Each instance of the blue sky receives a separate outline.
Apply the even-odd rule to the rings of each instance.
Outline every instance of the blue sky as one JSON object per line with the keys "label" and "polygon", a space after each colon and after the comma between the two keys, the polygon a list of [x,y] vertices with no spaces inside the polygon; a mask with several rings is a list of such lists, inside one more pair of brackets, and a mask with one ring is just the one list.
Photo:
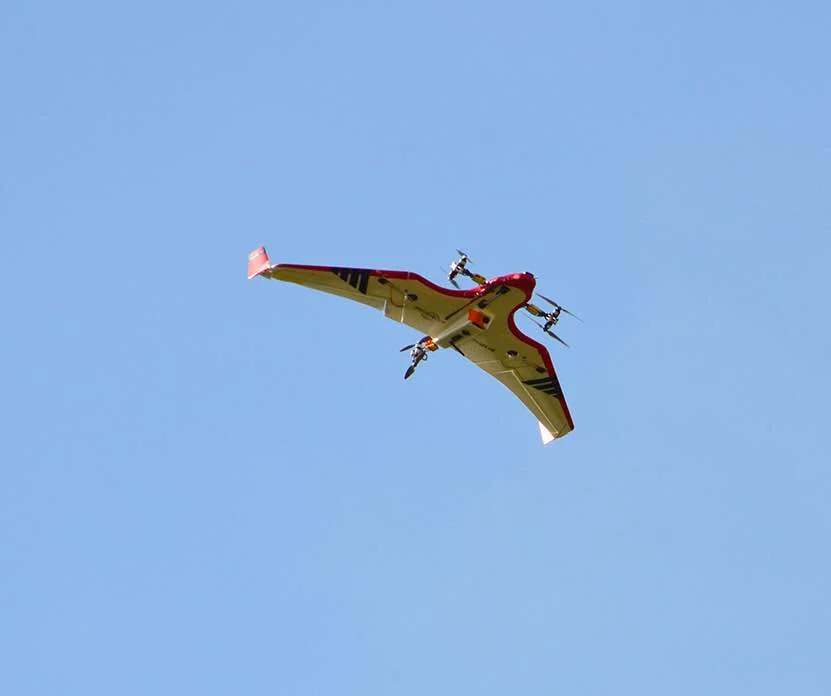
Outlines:
{"label": "blue sky", "polygon": [[[0,218],[4,317],[0,507],[0,691],[10,694],[506,694],[827,694],[831,689],[828,395],[831,136],[830,13],[825,2],[425,3],[6,2],[0,8]],[[245,280],[246,253],[262,243],[276,261],[413,270],[436,280],[459,246],[471,253],[481,274],[534,271],[541,291],[582,315],[586,323],[561,326],[572,349],[550,348],[574,418],[575,433],[543,449],[532,417],[505,389],[451,352],[439,353],[406,384],[400,347],[417,336],[364,307],[289,285]]]}

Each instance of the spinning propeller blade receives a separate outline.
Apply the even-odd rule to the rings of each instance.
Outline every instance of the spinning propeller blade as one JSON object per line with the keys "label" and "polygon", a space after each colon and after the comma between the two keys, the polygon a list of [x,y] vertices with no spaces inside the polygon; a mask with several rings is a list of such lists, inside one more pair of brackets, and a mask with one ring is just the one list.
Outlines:
{"label": "spinning propeller blade", "polygon": [[556,308],[582,322],[583,321],[580,317],[573,313],[568,310],[556,302],[545,296],[540,293],[535,293],[540,297],[547,302]]}
{"label": "spinning propeller blade", "polygon": [[465,257],[469,262],[474,263],[475,263],[473,260],[467,253],[457,249],[457,253],[458,252],[460,256]]}
{"label": "spinning propeller blade", "polygon": [[411,349],[417,344],[411,344],[402,348],[399,352],[403,352]]}
{"label": "spinning propeller blade", "polygon": [[550,330],[546,330],[544,326],[535,320],[532,319],[533,323],[537,324],[544,332],[558,341],[564,345],[564,346],[569,347],[567,343],[554,333]]}
{"label": "spinning propeller blade", "polygon": [[409,378],[414,372],[415,371],[415,367],[416,366],[412,365],[406,370],[404,377],[405,380]]}

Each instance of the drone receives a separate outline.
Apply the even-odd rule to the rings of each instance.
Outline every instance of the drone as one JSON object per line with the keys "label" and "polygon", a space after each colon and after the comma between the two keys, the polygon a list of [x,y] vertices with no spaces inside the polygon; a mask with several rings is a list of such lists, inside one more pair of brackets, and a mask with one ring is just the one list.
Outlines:
{"label": "drone", "polygon": [[[468,254],[458,249],[458,258],[450,265],[447,279],[454,289],[442,287],[414,272],[344,267],[271,263],[265,247],[258,247],[248,257],[248,279],[260,277],[294,283],[356,301],[382,311],[387,318],[410,326],[423,334],[420,339],[399,349],[410,353],[410,363],[403,376],[407,381],[432,353],[444,348],[451,348],[505,385],[536,416],[543,445],[570,433],[575,427],[548,349],[518,329],[514,319],[521,310],[548,336],[567,347],[567,343],[553,331],[564,314],[581,321],[578,316],[550,298],[537,293],[542,300],[554,309],[548,310],[531,303],[537,282],[531,273],[517,273],[489,278],[469,270],[468,265],[474,263]],[[476,287],[462,289],[457,281],[467,277]]]}

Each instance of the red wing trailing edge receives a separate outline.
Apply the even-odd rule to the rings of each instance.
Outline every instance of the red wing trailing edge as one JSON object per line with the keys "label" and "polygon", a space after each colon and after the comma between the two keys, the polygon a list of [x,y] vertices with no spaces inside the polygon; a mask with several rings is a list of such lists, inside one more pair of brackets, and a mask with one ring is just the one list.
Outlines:
{"label": "red wing trailing edge", "polygon": [[289,264],[271,265],[264,246],[249,254],[248,279],[259,276],[294,283],[350,299],[376,308],[389,318],[412,327],[425,335],[419,342],[403,349],[412,349],[413,362],[404,377],[409,377],[428,352],[442,348],[452,348],[501,382],[519,398],[538,420],[542,441],[546,444],[569,433],[574,427],[562,390],[548,351],[545,347],[519,331],[514,322],[514,313],[523,308],[546,321],[546,334],[557,321],[559,311],[547,313],[529,302],[537,282],[530,273],[519,273],[488,279],[468,271],[464,265],[470,260],[465,253],[451,269],[452,280],[458,275],[463,275],[478,283],[478,287],[465,290],[443,288],[413,272]]}

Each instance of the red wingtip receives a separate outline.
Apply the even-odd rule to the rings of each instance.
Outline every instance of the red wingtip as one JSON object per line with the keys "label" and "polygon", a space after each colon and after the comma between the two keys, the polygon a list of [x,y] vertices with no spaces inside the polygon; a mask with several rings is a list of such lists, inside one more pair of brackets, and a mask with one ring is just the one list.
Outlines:
{"label": "red wingtip", "polygon": [[248,259],[248,280],[252,279],[270,268],[270,263],[268,255],[264,246],[263,245],[249,254]]}

